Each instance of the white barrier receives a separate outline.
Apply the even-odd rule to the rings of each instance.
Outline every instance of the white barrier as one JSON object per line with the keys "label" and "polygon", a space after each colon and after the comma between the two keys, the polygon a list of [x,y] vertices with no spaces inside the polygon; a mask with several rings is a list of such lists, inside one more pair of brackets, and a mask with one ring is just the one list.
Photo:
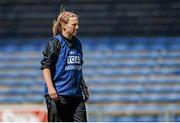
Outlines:
{"label": "white barrier", "polygon": [[13,109],[11,110],[7,109],[9,110],[1,110],[0,113],[0,122],[47,122],[47,114],[46,110],[33,110],[35,109],[31,110],[25,109],[21,110]]}

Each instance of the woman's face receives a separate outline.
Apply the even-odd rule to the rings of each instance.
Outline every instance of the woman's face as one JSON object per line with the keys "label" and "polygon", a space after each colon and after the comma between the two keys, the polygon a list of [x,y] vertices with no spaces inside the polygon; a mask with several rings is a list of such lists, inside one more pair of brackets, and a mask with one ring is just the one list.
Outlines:
{"label": "woman's face", "polygon": [[64,24],[63,29],[63,33],[64,33],[69,36],[71,37],[75,36],[79,27],[79,25],[78,18],[76,17],[70,17],[69,20],[70,21],[66,24]]}

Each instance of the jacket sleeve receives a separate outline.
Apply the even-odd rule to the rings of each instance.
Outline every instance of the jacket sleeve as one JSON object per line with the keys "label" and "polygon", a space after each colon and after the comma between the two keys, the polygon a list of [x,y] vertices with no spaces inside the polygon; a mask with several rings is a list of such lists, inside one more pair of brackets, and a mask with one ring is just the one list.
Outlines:
{"label": "jacket sleeve", "polygon": [[41,66],[40,69],[42,70],[46,68],[49,68],[50,70],[53,69],[54,65],[55,66],[58,56],[60,49],[59,51],[60,47],[59,42],[58,40],[54,38],[55,39],[51,39],[48,43],[44,51],[43,52],[43,58],[41,62]]}

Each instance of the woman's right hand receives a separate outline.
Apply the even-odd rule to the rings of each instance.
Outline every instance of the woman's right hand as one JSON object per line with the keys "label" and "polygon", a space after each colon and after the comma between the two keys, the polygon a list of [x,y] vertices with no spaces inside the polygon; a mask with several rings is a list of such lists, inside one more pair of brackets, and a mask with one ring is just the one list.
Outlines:
{"label": "woman's right hand", "polygon": [[48,88],[48,92],[50,97],[55,100],[59,100],[59,98],[56,91],[54,87],[50,87],[52,88]]}

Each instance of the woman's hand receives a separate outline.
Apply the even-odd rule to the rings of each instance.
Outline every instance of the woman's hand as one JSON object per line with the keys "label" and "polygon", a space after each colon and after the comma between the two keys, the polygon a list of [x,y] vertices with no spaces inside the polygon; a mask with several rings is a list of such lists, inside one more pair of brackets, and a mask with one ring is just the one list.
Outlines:
{"label": "woman's hand", "polygon": [[54,87],[50,87],[52,88],[48,88],[48,92],[50,97],[54,100],[59,100],[59,98],[56,91]]}
{"label": "woman's hand", "polygon": [[89,99],[89,92],[87,87],[85,87],[82,89],[84,96],[84,102],[87,102]]}

